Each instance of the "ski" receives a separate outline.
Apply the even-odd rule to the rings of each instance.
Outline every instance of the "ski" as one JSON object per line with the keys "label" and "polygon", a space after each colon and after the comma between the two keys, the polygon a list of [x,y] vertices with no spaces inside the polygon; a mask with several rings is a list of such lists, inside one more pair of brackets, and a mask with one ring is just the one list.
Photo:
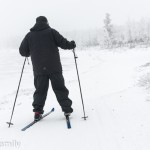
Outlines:
{"label": "ski", "polygon": [[41,120],[53,112],[54,112],[54,108],[52,108],[51,111],[47,112],[49,113],[44,114],[40,120],[31,122],[31,123],[26,126],[22,129],[20,130],[23,131],[24,131],[29,128],[33,125]]}
{"label": "ski", "polygon": [[71,125],[69,116],[67,115],[65,115],[66,119],[67,127],[69,129],[71,129]]}

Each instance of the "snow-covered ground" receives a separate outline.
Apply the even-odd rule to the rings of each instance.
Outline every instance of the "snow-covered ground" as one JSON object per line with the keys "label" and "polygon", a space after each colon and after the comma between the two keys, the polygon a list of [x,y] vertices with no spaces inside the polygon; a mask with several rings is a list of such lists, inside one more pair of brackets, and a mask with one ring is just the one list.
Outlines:
{"label": "snow-covered ground", "polygon": [[45,112],[49,111],[53,106],[55,108],[55,112],[24,132],[20,130],[26,125],[31,122],[33,118],[32,107],[32,95],[34,91],[31,60],[30,65],[26,64],[17,101],[13,119],[14,126],[9,129],[6,123],[9,120],[19,80],[24,58],[20,57],[17,50],[1,50],[0,61],[0,133],[0,150],[6,149],[9,150],[13,149],[28,150],[34,149],[39,150],[99,150],[150,150],[150,95],[149,90],[150,76],[150,49],[135,49],[102,50],[93,47],[82,51],[78,50],[76,52],[78,57],[77,61],[79,70],[86,112],[89,118],[85,121],[81,118],[83,115],[81,102],[78,84],[73,55],[72,51],[60,51],[64,73],[63,71],[66,85],[70,91],[70,97],[73,101],[74,112],[71,117],[72,129],[68,130],[66,126],[65,120],[51,87],[50,86],[45,108]]}

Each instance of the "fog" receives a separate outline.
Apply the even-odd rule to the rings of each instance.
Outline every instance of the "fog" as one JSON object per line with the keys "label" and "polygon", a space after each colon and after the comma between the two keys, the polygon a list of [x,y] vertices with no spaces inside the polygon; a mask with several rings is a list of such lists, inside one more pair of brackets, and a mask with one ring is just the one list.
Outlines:
{"label": "fog", "polygon": [[49,22],[50,26],[57,29],[59,31],[65,31],[80,30],[84,30],[98,28],[103,27],[103,20],[107,12],[111,14],[112,21],[116,24],[123,24],[129,19],[133,20],[137,20],[143,17],[149,18],[150,12],[149,6],[150,2],[147,0],[89,0],[33,0],[0,0],[0,18],[1,22],[0,35],[1,43],[3,43],[3,40],[12,38],[16,37],[23,37],[35,23],[35,18],[41,15],[48,17]]}

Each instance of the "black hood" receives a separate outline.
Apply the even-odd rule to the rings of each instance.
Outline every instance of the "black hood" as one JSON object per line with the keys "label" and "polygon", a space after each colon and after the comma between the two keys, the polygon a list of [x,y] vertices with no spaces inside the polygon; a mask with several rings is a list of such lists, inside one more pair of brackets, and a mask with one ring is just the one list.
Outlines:
{"label": "black hood", "polygon": [[50,27],[47,23],[43,22],[39,22],[35,24],[30,30],[31,31],[39,31],[44,30],[50,28]]}

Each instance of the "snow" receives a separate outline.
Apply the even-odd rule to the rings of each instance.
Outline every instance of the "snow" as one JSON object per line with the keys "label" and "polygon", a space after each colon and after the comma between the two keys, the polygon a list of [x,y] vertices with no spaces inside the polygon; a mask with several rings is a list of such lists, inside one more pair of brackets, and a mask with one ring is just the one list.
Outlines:
{"label": "snow", "polygon": [[18,54],[18,50],[1,50],[0,61],[0,91],[1,89],[0,98],[0,149],[5,150],[18,149],[22,150],[33,149],[39,150],[43,149],[64,150],[141,150],[150,150],[150,121],[149,117],[150,111],[150,94],[148,91],[147,84],[150,83],[148,77],[150,66],[149,67],[150,50],[149,48],[105,50],[101,50],[97,47],[93,47],[82,50],[77,49],[76,53],[78,57],[77,61],[81,82],[86,113],[89,118],[85,121],[82,119],[83,115],[81,100],[75,67],[74,59],[72,51],[66,51],[60,50],[61,59],[64,71],[63,72],[66,85],[70,92],[69,96],[73,101],[74,112],[71,117],[71,121],[72,129],[67,130],[65,119],[57,102],[54,94],[50,86],[45,108],[45,112],[49,111],[53,106],[56,111],[24,132],[20,130],[26,125],[31,122],[33,118],[32,107],[32,95],[34,91],[32,67],[30,59],[29,58],[30,65],[26,64],[17,101],[15,110],[12,122],[15,124],[9,128],[5,122],[9,121],[14,100],[17,88],[24,59]]}

